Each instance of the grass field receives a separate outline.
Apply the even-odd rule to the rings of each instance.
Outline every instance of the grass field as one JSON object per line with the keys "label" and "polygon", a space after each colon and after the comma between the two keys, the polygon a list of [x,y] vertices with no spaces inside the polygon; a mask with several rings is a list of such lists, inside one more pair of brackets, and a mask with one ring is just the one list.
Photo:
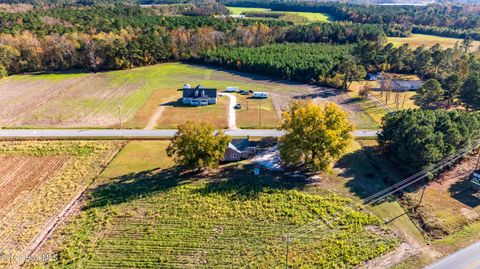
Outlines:
{"label": "grass field", "polygon": [[[430,35],[417,34],[413,34],[409,37],[388,37],[388,42],[392,43],[397,47],[398,47],[406,43],[410,45],[411,47],[416,48],[423,45],[427,47],[431,47],[438,44],[445,48],[450,48],[454,47],[457,42],[461,45],[462,39],[442,37],[438,36]],[[480,45],[480,41],[473,41],[473,44],[471,50],[476,50]]]}
{"label": "grass field", "polygon": [[[466,158],[447,171],[435,178],[435,182],[431,182],[425,192],[423,202],[418,208],[413,216],[417,218],[425,230],[432,238],[437,239],[453,234],[461,229],[466,225],[480,220],[480,203],[478,193],[470,188],[469,175],[474,170],[477,163],[477,156],[475,155]],[[417,190],[405,195],[405,203],[412,207],[419,198],[423,190]]]}
{"label": "grass field", "polygon": [[[236,86],[247,89],[276,93],[278,97],[287,100],[293,96],[306,95],[316,90],[313,86],[283,81],[273,80],[266,77],[233,72],[219,69],[176,63],[170,63],[135,69],[92,74],[86,73],[73,73],[16,75],[0,80],[0,127],[45,128],[92,128],[118,127],[121,120],[125,128],[144,128],[160,105],[179,98],[181,93],[176,90],[186,83],[193,85],[200,84],[209,87],[216,87],[222,92],[226,86]],[[275,101],[270,99],[264,106],[266,111],[264,123],[267,126],[274,126],[276,121],[274,114],[269,112]],[[255,126],[258,122],[258,117],[243,117],[240,111],[238,127],[248,127]],[[160,118],[157,128],[167,128],[171,123],[163,125],[164,119]],[[218,122],[218,118],[214,118],[212,123]],[[226,115],[216,115],[216,117],[226,117]],[[185,112],[181,108],[178,112]],[[177,119],[183,115],[176,115]]]}
{"label": "grass field", "polygon": [[184,106],[180,99],[171,102],[164,105],[165,109],[157,123],[157,128],[175,128],[180,124],[190,121],[199,123],[202,122],[208,122],[217,128],[226,129],[228,128],[228,109],[230,102],[227,97],[219,97],[217,105],[213,105],[198,107]]}
{"label": "grass field", "polygon": [[265,173],[255,178],[251,175],[248,163],[222,166],[220,171],[205,177],[182,175],[171,169],[171,162],[165,155],[166,141],[136,141],[128,144],[106,170],[90,193],[84,209],[75,216],[50,239],[39,252],[60,251],[58,262],[46,265],[53,267],[103,268],[107,266],[119,268],[151,268],[202,267],[215,268],[238,267],[273,268],[284,267],[285,246],[282,235],[317,219],[323,224],[342,214],[340,221],[295,233],[289,255],[289,263],[292,268],[329,268],[333,267],[352,268],[366,260],[376,257],[393,249],[398,242],[376,217],[367,213],[352,210],[352,200],[317,186],[308,186],[280,174]]}
{"label": "grass field", "polygon": [[[66,205],[89,185],[119,150],[123,143],[115,142],[84,142],[67,141],[63,142],[0,142],[0,190],[1,194],[0,199],[0,248],[5,255],[21,255],[24,250],[35,237],[40,234],[62,209]],[[6,266],[8,260],[0,259],[0,267]]]}
{"label": "grass field", "polygon": [[[274,13],[295,14],[306,18],[310,21],[315,22],[326,22],[331,21],[331,17],[328,15],[323,13],[305,12],[300,12],[278,11],[274,11]],[[259,8],[254,8],[234,7],[227,7],[233,15],[240,15],[245,12],[273,12],[269,9]]]}
{"label": "grass field", "polygon": [[236,111],[237,125],[243,128],[274,128],[278,127],[279,121],[278,113],[273,105],[271,98],[265,99],[255,99],[251,98],[251,95],[247,96],[236,94],[237,99],[237,103],[241,104],[242,108]]}

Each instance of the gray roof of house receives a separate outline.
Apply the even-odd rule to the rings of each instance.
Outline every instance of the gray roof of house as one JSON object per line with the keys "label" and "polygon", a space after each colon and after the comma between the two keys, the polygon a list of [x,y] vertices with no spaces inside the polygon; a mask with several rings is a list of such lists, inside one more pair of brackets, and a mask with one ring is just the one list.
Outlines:
{"label": "gray roof of house", "polygon": [[189,88],[181,89],[183,92],[183,97],[198,98],[216,98],[217,96],[217,89],[213,88],[206,88],[200,85],[196,86],[198,87],[193,88]]}
{"label": "gray roof of house", "polygon": [[394,88],[405,88],[409,89],[414,88],[418,88],[422,87],[423,83],[423,81],[419,80],[394,80],[393,83]]}
{"label": "gray roof of house", "polygon": [[235,149],[239,151],[245,151],[250,145],[250,143],[248,139],[232,139],[228,146],[230,148]]}

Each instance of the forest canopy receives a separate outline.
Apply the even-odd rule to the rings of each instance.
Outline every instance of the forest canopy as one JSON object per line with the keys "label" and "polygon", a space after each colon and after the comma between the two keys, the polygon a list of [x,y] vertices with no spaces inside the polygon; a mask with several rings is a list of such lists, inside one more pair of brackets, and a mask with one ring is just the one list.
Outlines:
{"label": "forest canopy", "polygon": [[389,114],[383,119],[382,130],[378,137],[381,146],[395,163],[396,163],[406,171],[412,173],[424,168],[454,154],[459,149],[465,148],[471,145],[479,139],[480,121],[480,113],[476,112],[470,113],[459,111],[448,112],[444,110],[403,110]]}

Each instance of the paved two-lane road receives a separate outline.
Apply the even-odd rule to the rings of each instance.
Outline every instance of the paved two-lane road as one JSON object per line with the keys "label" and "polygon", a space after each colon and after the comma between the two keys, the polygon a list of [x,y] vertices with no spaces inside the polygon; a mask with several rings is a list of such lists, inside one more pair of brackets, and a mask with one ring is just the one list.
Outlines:
{"label": "paved two-lane road", "polygon": [[[7,138],[133,138],[139,139],[144,138],[154,138],[171,137],[175,134],[176,130],[172,129],[154,130],[140,130],[101,129],[36,129],[2,129],[0,132],[0,137]],[[261,137],[280,137],[284,132],[273,129],[235,129],[233,130],[225,130],[225,133],[231,136],[242,137],[242,136]],[[377,134],[377,130],[357,130],[353,132],[355,137],[375,137]]]}
{"label": "paved two-lane road", "polygon": [[426,269],[480,269],[480,241],[470,246],[452,254],[425,268]]}

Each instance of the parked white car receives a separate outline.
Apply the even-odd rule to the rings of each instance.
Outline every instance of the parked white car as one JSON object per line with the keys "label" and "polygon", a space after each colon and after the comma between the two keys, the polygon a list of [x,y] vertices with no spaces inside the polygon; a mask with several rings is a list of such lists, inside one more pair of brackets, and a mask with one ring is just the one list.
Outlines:
{"label": "parked white car", "polygon": [[226,90],[224,91],[229,92],[238,92],[239,91],[239,87],[226,87]]}
{"label": "parked white car", "polygon": [[269,96],[269,94],[265,92],[254,92],[253,95],[254,98],[268,98]]}

